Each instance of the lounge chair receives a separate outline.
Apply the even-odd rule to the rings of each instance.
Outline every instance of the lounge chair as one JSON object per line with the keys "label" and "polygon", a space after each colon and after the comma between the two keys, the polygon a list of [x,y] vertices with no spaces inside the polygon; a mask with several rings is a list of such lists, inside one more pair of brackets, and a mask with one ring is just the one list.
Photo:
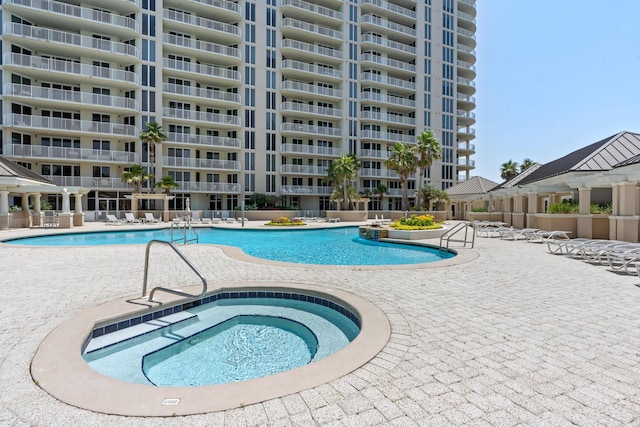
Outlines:
{"label": "lounge chair", "polygon": [[562,231],[558,230],[552,231],[541,231],[543,230],[527,234],[527,242],[544,243],[549,240],[570,240],[569,234],[572,232],[566,231]]}
{"label": "lounge chair", "polygon": [[501,239],[506,240],[517,240],[524,239],[528,240],[530,235],[532,235],[543,230],[532,228],[525,228],[523,229],[511,229],[503,230],[499,232]]}
{"label": "lounge chair", "polygon": [[127,212],[125,214],[125,222],[128,224],[141,224],[141,221],[138,219],[134,217],[133,213]]}
{"label": "lounge chair", "polygon": [[573,238],[575,239],[563,240],[547,240],[545,243],[547,244],[549,252],[553,254],[561,254],[568,255],[572,254],[578,250],[581,246],[591,242],[595,242],[597,240],[585,238]]}
{"label": "lounge chair", "polygon": [[[624,269],[625,272],[629,274],[637,273],[638,271],[636,264],[640,261],[640,244],[630,244],[626,245],[622,245],[611,248],[606,252],[606,257],[610,267],[613,270],[620,270]],[[633,268],[633,273],[628,269]]]}
{"label": "lounge chair", "polygon": [[159,218],[155,218],[152,213],[148,212],[145,214],[144,222],[147,223],[159,223],[160,221],[160,219]]}
{"label": "lounge chair", "polygon": [[106,225],[123,225],[124,223],[122,220],[118,219],[115,215],[109,214],[106,215],[107,220],[105,224]]}

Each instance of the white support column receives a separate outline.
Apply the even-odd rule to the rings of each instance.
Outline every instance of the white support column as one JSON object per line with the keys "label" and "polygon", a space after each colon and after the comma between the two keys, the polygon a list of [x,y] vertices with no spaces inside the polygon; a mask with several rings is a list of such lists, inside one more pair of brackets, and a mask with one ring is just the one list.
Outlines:
{"label": "white support column", "polygon": [[28,212],[29,208],[29,194],[27,193],[22,193],[21,198],[21,205],[22,209],[24,212]]}
{"label": "white support column", "polygon": [[66,214],[71,213],[70,210],[70,193],[65,189],[63,193],[62,192],[63,199],[62,208],[62,212]]}
{"label": "white support column", "polygon": [[8,214],[9,212],[9,203],[8,201],[9,191],[5,190],[1,190],[3,191],[0,191],[0,214]]}
{"label": "white support column", "polygon": [[82,198],[82,194],[80,193],[74,193],[75,201],[75,213],[82,213],[82,204],[81,200]]}

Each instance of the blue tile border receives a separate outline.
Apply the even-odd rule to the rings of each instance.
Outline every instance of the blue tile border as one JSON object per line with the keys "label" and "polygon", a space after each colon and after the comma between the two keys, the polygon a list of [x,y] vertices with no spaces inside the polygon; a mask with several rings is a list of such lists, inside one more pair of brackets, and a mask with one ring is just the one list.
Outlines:
{"label": "blue tile border", "polygon": [[323,306],[331,309],[343,315],[353,322],[359,328],[361,328],[361,320],[355,313],[339,304],[323,298],[296,292],[251,291],[235,291],[231,292],[220,292],[203,298],[153,312],[93,329],[91,339],[134,326],[175,313],[181,312],[187,309],[219,300],[257,298],[267,298],[293,300],[307,302]]}

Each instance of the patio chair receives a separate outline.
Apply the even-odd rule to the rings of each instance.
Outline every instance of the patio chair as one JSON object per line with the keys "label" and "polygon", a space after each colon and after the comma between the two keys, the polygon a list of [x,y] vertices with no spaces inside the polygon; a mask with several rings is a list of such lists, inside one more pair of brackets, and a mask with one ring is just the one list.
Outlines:
{"label": "patio chair", "polygon": [[[623,270],[628,274],[633,274],[638,272],[636,265],[636,263],[640,262],[640,244],[629,244],[627,245],[622,245],[611,248],[606,252],[606,257],[609,265],[612,270]],[[633,268],[633,273],[628,269]]]}
{"label": "patio chair", "polygon": [[161,222],[159,218],[155,218],[151,212],[146,212],[145,215],[144,222],[147,223],[157,223]]}
{"label": "patio chair", "polygon": [[115,215],[111,214],[107,214],[106,217],[107,221],[106,221],[105,225],[123,225],[124,223],[122,220],[118,219]]}
{"label": "patio chair", "polygon": [[549,240],[570,240],[569,234],[572,232],[566,231],[562,231],[558,230],[552,231],[545,231],[541,230],[527,235],[527,242],[540,243],[544,243]]}
{"label": "patio chair", "polygon": [[141,221],[138,219],[134,217],[133,213],[127,212],[123,215],[125,215],[125,222],[128,224],[141,224]]}

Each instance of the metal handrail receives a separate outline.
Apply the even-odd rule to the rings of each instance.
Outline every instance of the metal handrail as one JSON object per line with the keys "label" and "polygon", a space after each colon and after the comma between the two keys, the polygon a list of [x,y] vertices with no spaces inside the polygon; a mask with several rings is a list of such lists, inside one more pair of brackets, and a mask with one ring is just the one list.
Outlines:
{"label": "metal handrail", "polygon": [[148,301],[153,302],[153,296],[156,291],[161,291],[185,297],[194,298],[202,298],[206,294],[207,288],[207,281],[203,274],[187,259],[185,255],[181,253],[175,245],[170,242],[155,239],[148,242],[145,253],[145,262],[143,283],[142,294],[141,298],[146,297],[148,275],[149,259],[150,248],[155,243],[167,245],[173,249],[178,255],[201,280],[203,288],[201,294],[195,295],[172,289],[161,287],[154,287],[149,294]]}
{"label": "metal handrail", "polygon": [[[178,223],[172,222],[170,230],[170,241],[172,244],[180,240],[182,240],[182,244],[185,245],[190,242],[196,241],[194,242],[199,244],[199,236],[197,232],[192,228],[189,220]],[[178,239],[179,238],[174,239],[173,232],[174,228],[181,230],[182,234],[182,239]],[[188,232],[192,232],[195,236],[195,238],[187,239]]]}
{"label": "metal handrail", "polygon": [[[475,240],[475,234],[473,231],[471,234],[471,239],[469,242],[468,235],[468,231],[470,224],[466,222],[462,222],[457,224],[452,228],[441,235],[439,244],[441,251],[443,248],[443,240],[447,241],[446,242],[446,249],[449,250],[449,242],[455,242],[464,243],[463,247],[466,247],[467,243],[471,243],[471,248],[475,247],[474,246]],[[462,231],[464,229],[464,240],[452,239],[453,236]]]}

